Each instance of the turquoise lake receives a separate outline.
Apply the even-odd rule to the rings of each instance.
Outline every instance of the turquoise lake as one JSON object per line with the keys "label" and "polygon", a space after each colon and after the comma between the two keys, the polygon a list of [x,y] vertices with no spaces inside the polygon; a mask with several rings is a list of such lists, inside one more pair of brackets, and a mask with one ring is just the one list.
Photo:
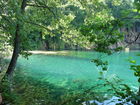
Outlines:
{"label": "turquoise lake", "polygon": [[94,84],[99,81],[98,80],[99,74],[99,70],[91,60],[95,58],[101,58],[108,61],[109,63],[108,67],[108,71],[105,73],[105,77],[110,79],[110,80],[114,77],[119,77],[125,83],[134,88],[137,86],[138,86],[137,79],[134,75],[132,70],[130,70],[130,64],[128,60],[128,58],[132,57],[135,60],[137,60],[137,63],[140,64],[140,57],[135,55],[140,53],[139,51],[124,52],[114,53],[115,54],[109,56],[97,53],[98,52],[84,51],[68,51],[68,54],[64,55],[48,55],[38,54],[29,56],[29,58],[28,60],[22,57],[19,58],[18,63],[19,67],[23,70],[25,75],[30,76],[38,80],[45,81],[57,86],[66,88],[70,88],[76,84],[78,82],[83,82],[85,86],[86,85],[89,86]]}

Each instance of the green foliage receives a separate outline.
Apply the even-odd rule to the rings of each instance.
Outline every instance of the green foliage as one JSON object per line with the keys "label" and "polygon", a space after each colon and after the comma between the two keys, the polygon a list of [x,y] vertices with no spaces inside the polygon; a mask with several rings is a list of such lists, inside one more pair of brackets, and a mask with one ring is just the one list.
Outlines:
{"label": "green foliage", "polygon": [[[38,49],[39,45],[36,44],[42,44],[43,38],[47,38],[43,40],[50,42],[51,46],[52,46],[59,42],[59,40],[70,45],[79,46],[83,48],[92,48],[96,51],[110,55],[114,52],[122,50],[122,47],[119,46],[111,49],[111,46],[122,40],[123,40],[124,34],[119,32],[119,28],[127,25],[131,25],[134,21],[125,21],[121,19],[131,16],[135,17],[135,12],[131,2],[124,0],[63,0],[27,0],[27,4],[23,15],[20,8],[22,0],[1,0],[0,3],[0,51],[6,52],[5,47],[5,43],[7,47],[8,45],[13,46],[14,44],[15,33],[17,24],[19,24],[20,28],[20,54],[27,58],[30,54],[26,51],[34,49]],[[3,89],[9,86],[9,83],[3,84],[1,88],[3,93],[3,97],[7,100],[6,104],[11,103],[19,105],[19,102],[24,102],[21,104],[26,105],[32,103],[33,105],[40,104],[54,105],[59,103],[60,105],[70,103],[70,101],[72,105],[76,103],[78,104],[91,98],[95,98],[96,97],[91,97],[91,93],[88,97],[82,97],[87,93],[78,93],[80,94],[75,93],[64,95],[65,89],[63,89],[63,92],[59,91],[55,91],[55,87],[48,83],[43,83],[39,81],[34,80],[34,83],[31,83],[32,79],[28,78],[28,80],[24,80],[24,77],[15,77],[14,86],[15,84],[14,91],[11,92],[9,89]],[[124,85],[120,85],[121,89],[116,88],[112,85],[113,88],[118,96],[120,96],[123,98],[130,96],[132,96],[132,92],[128,86],[123,84]],[[101,68],[100,73],[102,74],[107,71],[108,62],[100,59],[94,59],[93,61],[97,66]],[[130,62],[134,64],[130,67],[135,72],[134,74],[139,78],[137,82],[140,82],[140,66],[135,64],[137,61],[132,60]],[[140,0],[135,0],[135,4],[138,11],[140,10]],[[79,96],[81,100],[77,102],[77,97],[79,100]],[[121,91],[126,90],[125,93]],[[62,102],[58,102],[59,99]],[[64,97],[61,99],[60,97]],[[22,94],[22,96],[19,95]]]}
{"label": "green foliage", "polygon": [[[4,104],[23,105],[29,105],[27,104],[34,105],[39,105],[37,104],[46,105],[81,105],[83,102],[88,101],[94,99],[99,100],[97,101],[102,101],[107,98],[104,98],[105,91],[101,91],[102,89],[98,87],[100,87],[104,88],[101,83],[89,88],[84,86],[85,82],[81,83],[82,82],[75,84],[79,87],[72,89],[68,89],[56,86],[53,85],[47,82],[44,82],[31,77],[27,77],[22,71],[18,70],[15,74],[13,79],[10,82],[7,78],[0,86],[0,92],[2,92],[2,96],[4,100],[3,103]],[[10,90],[11,88],[12,90],[12,91]]]}
{"label": "green foliage", "polygon": [[[98,52],[101,52],[111,54],[110,46],[113,45],[119,41],[122,40],[123,36],[121,33],[116,30],[121,25],[119,20],[106,21],[106,22],[102,20],[103,21],[98,20],[94,20],[96,21],[94,24],[94,22],[82,27],[81,31],[83,35],[87,36],[89,38],[90,42],[93,42],[94,44],[94,50]],[[115,51],[121,50],[121,47],[117,48],[114,48],[114,52]],[[113,52],[113,49],[112,50]]]}
{"label": "green foliage", "polygon": [[[38,41],[33,39],[37,37],[40,40],[39,36],[41,36],[41,40],[43,38],[48,38],[44,36],[49,36],[53,37],[56,36],[56,42],[62,39],[65,43],[68,43],[68,45],[79,46],[90,49],[93,45],[95,49],[96,50],[100,52],[110,53],[109,49],[107,52],[107,50],[110,45],[115,43],[122,38],[122,34],[121,36],[117,31],[116,32],[117,28],[113,29],[111,29],[115,26],[120,27],[121,25],[119,21],[119,19],[114,19],[115,15],[113,15],[109,12],[115,13],[113,11],[117,12],[111,8],[110,8],[108,3],[112,3],[114,5],[118,5],[120,6],[116,8],[121,8],[123,4],[129,4],[127,3],[129,2],[126,3],[119,0],[114,1],[92,0],[90,2],[86,0],[82,1],[81,0],[77,1],[63,1],[57,0],[55,1],[49,0],[46,2],[45,0],[29,1],[26,3],[28,4],[25,9],[25,13],[23,16],[20,12],[20,7],[21,1],[14,0],[10,1],[6,1],[2,0],[0,3],[1,3],[1,12],[1,27],[4,33],[8,34],[11,38],[7,40],[13,47],[14,33],[15,35],[16,24],[18,23],[21,25],[20,30],[21,50],[26,51],[34,49],[32,48],[37,48],[40,46],[36,45],[41,43],[41,41]],[[8,11],[7,12],[6,16],[4,11]],[[126,5],[122,8],[127,7],[127,5]],[[2,24],[6,24],[4,27]],[[121,11],[121,9],[118,10]],[[52,42],[49,43],[52,44]],[[22,52],[21,55],[23,54]]]}
{"label": "green foliage", "polygon": [[93,59],[92,62],[93,62],[97,65],[95,66],[101,66],[102,70],[103,71],[107,71],[108,62],[106,61],[104,61],[100,59]]}
{"label": "green foliage", "polygon": [[0,82],[2,78],[5,73],[6,67],[7,67],[7,63],[5,59],[8,57],[9,57],[11,49],[11,48],[8,43],[7,40],[8,36],[6,36],[6,35],[1,33],[1,29],[0,32]]}
{"label": "green foliage", "polygon": [[134,4],[135,4],[138,11],[140,10],[140,0],[134,0]]}
{"label": "green foliage", "polygon": [[134,71],[134,74],[137,78],[138,76],[138,81],[140,84],[140,65],[137,65],[135,60],[131,60],[133,59],[129,60],[129,61],[131,64],[130,69]]}

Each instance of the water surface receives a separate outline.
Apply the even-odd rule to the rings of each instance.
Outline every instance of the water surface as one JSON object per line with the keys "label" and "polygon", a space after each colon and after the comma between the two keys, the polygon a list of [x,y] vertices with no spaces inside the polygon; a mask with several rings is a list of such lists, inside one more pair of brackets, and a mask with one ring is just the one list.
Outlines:
{"label": "water surface", "polygon": [[99,74],[98,69],[95,65],[95,64],[90,61],[94,58],[101,58],[108,61],[109,63],[108,67],[108,71],[105,76],[110,79],[117,76],[124,81],[124,83],[128,84],[129,86],[134,87],[138,85],[137,83],[137,79],[138,78],[134,77],[133,72],[134,71],[130,70],[130,63],[128,62],[128,58],[131,57],[136,60],[140,65],[140,58],[137,56],[135,55],[139,54],[139,51],[132,51],[128,53],[124,52],[116,53],[110,56],[105,56],[107,55],[96,53],[98,52],[84,51],[68,51],[70,52],[66,55],[42,55],[44,54],[34,55],[30,56],[28,60],[22,57],[19,58],[18,63],[20,67],[21,68],[22,68],[25,74],[34,78],[42,81],[46,81],[53,84],[54,85],[62,87],[69,88],[73,87],[77,82],[80,82],[88,86],[95,84],[98,80]]}

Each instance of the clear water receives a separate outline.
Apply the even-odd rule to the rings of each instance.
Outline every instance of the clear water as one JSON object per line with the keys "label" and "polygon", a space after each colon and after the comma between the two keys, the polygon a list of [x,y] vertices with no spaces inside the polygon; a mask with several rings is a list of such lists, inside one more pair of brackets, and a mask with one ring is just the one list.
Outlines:
{"label": "clear water", "polygon": [[70,52],[66,55],[34,55],[30,56],[28,60],[22,57],[19,58],[18,63],[19,65],[23,70],[26,75],[42,81],[46,81],[53,84],[54,85],[62,87],[69,88],[73,87],[77,82],[79,82],[83,83],[88,86],[95,84],[97,82],[99,75],[98,69],[95,65],[95,64],[91,62],[91,59],[100,57],[101,58],[108,61],[109,62],[109,66],[108,71],[106,74],[106,77],[110,78],[110,79],[115,76],[117,76],[130,86],[134,87],[138,85],[137,82],[137,78],[133,76],[133,71],[129,69],[130,67],[130,63],[128,62],[128,58],[131,57],[133,57],[133,59],[137,60],[137,63],[140,64],[140,57],[136,56],[136,55],[140,53],[139,51],[132,51],[128,53],[123,52],[112,54],[114,55],[108,56],[94,52],[80,51],[68,51]]}

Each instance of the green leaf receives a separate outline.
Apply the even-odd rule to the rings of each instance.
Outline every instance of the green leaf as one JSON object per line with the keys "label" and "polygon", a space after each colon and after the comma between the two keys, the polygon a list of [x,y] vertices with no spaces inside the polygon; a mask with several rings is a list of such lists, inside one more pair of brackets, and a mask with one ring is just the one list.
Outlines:
{"label": "green leaf", "polygon": [[131,60],[130,63],[136,64],[136,61],[135,60]]}

